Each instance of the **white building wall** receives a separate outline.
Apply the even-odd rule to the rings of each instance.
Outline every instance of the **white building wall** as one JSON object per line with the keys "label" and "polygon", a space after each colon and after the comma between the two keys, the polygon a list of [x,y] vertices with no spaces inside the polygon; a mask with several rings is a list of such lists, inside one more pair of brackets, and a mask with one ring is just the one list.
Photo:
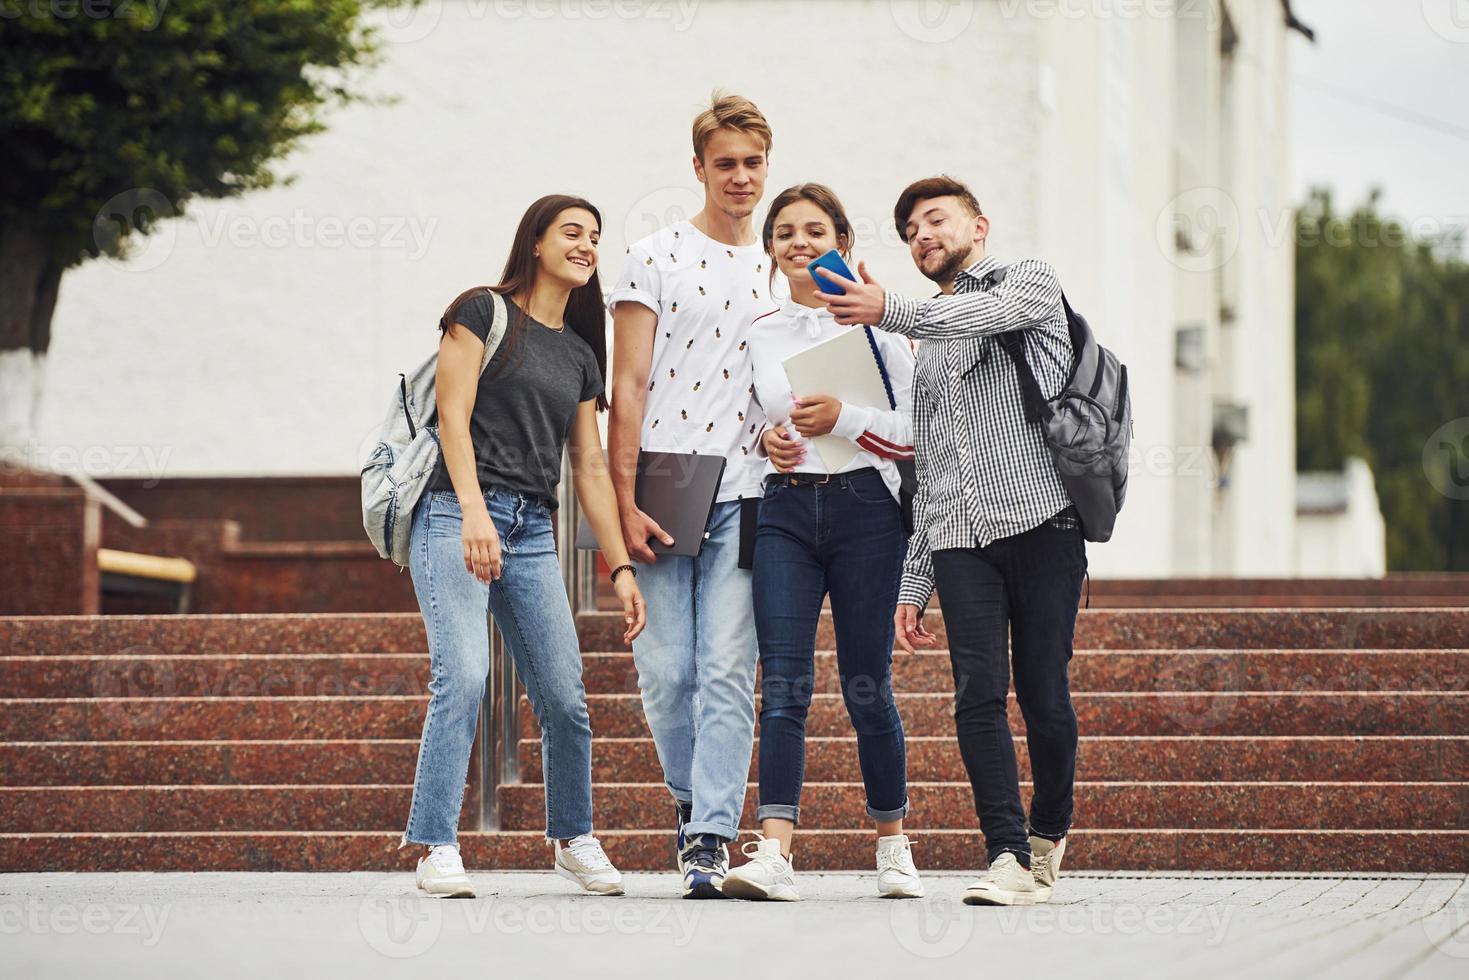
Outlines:
{"label": "white building wall", "polygon": [[[751,96],[776,130],[768,194],[800,180],[825,181],[841,195],[858,228],[857,253],[887,287],[928,294],[891,224],[891,204],[907,181],[945,171],[971,183],[993,222],[991,252],[1006,257],[1040,255],[1055,263],[1075,304],[1129,365],[1137,421],[1131,493],[1113,544],[1090,549],[1097,574],[1157,575],[1285,568],[1293,561],[1289,520],[1280,528],[1273,495],[1289,481],[1293,412],[1286,252],[1247,257],[1267,273],[1251,303],[1258,320],[1249,370],[1217,366],[1180,398],[1172,335],[1179,317],[1216,305],[1187,288],[1158,228],[1178,190],[1179,142],[1209,161],[1214,121],[1176,125],[1177,23],[1154,14],[1097,18],[1062,15],[1067,6],[995,0],[953,4],[750,0],[582,5],[429,0],[387,27],[386,61],[363,84],[398,103],[341,110],[278,169],[297,181],[234,201],[197,203],[128,263],[95,262],[67,274],[59,303],[40,433],[47,447],[103,448],[95,473],[164,476],[353,473],[397,374],[432,352],[443,305],[466,286],[496,280],[515,224],[528,202],[547,192],[583,193],[603,209],[603,282],[616,271],[626,243],[700,206],[690,166],[689,123],[716,86]],[[1241,532],[1226,507],[1224,537],[1246,557],[1238,569],[1219,567],[1203,544],[1213,491],[1207,475],[1181,485],[1177,469],[1188,460],[1207,471],[1205,402],[1225,383],[1259,403],[1238,476],[1252,516],[1263,514],[1271,533]],[[1253,190],[1283,184],[1284,81],[1278,81],[1274,126],[1240,149]],[[1271,3],[1251,28],[1267,43],[1285,44]],[[1240,110],[1250,132],[1268,87]],[[565,8],[583,16],[541,16]]]}
{"label": "white building wall", "polygon": [[1222,183],[1238,238],[1237,248],[1224,270],[1224,302],[1234,310],[1234,320],[1220,326],[1223,353],[1216,383],[1217,397],[1249,408],[1249,437],[1235,449],[1227,477],[1227,492],[1219,496],[1221,526],[1226,530],[1228,545],[1215,559],[1216,573],[1244,576],[1290,575],[1295,518],[1293,210],[1286,181],[1289,147],[1287,44],[1277,3],[1234,3],[1229,6],[1241,39],[1233,74],[1234,90],[1230,99],[1232,142]]}
{"label": "white building wall", "polygon": [[1365,461],[1359,458],[1349,458],[1338,478],[1343,490],[1341,507],[1316,510],[1303,509],[1298,513],[1295,575],[1314,578],[1343,577],[1382,577],[1386,572],[1386,530],[1372,471]]}

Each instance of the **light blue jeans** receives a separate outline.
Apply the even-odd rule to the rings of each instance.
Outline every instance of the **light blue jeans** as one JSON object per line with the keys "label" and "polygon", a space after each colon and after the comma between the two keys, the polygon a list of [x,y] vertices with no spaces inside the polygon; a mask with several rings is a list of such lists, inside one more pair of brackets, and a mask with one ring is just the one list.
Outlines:
{"label": "light blue jeans", "polygon": [[582,677],[579,642],[557,558],[549,508],[537,500],[510,490],[486,489],[485,500],[502,544],[502,576],[488,586],[474,577],[464,566],[461,506],[452,490],[424,495],[412,519],[410,571],[427,630],[431,667],[430,698],[423,730],[408,824],[399,848],[413,842],[431,845],[456,842],[471,749],[479,719],[489,665],[488,612],[493,614],[542,730],[547,838],[569,839],[592,831],[591,732]]}
{"label": "light blue jeans", "polygon": [[669,791],[679,802],[692,802],[692,820],[685,829],[691,835],[710,833],[730,840],[737,837],[753,746],[755,678],[758,650],[753,613],[750,571],[738,568],[740,502],[716,504],[701,554],[695,558],[660,555],[654,564],[637,564],[638,581],[647,605],[647,624],[633,646],[643,704]]}

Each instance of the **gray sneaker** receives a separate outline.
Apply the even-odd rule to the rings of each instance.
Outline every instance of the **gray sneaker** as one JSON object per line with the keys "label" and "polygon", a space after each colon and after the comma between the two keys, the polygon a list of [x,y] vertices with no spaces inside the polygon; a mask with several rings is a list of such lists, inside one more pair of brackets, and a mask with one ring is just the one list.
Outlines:
{"label": "gray sneaker", "polygon": [[606,856],[597,838],[588,833],[572,839],[564,849],[558,839],[555,843],[555,860],[554,869],[556,873],[576,883],[588,893],[600,895],[622,895],[624,891],[621,875]]}
{"label": "gray sneaker", "polygon": [[1030,842],[1032,853],[1031,873],[1036,885],[1036,903],[1043,903],[1051,900],[1055,883],[1058,878],[1066,844],[1066,838],[1056,842],[1032,836]]}
{"label": "gray sneaker", "polygon": [[1031,872],[1020,864],[1015,854],[1010,852],[1002,852],[983,875],[966,889],[963,898],[965,905],[1032,905],[1036,903],[1036,884]]}

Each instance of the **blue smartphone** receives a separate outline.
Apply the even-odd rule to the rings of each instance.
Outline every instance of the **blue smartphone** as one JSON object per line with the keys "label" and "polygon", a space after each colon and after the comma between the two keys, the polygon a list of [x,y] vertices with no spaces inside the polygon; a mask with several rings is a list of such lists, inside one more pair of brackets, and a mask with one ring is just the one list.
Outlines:
{"label": "blue smartphone", "polygon": [[[834,274],[856,282],[856,278],[836,249],[832,249],[808,263],[808,270],[816,268],[822,268]],[[811,276],[821,291],[828,294],[841,295],[845,294],[845,289],[811,272]]]}

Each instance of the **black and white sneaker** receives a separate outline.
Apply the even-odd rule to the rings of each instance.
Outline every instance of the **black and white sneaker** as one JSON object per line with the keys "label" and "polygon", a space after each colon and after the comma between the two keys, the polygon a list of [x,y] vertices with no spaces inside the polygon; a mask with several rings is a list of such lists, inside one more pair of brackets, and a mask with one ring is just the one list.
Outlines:
{"label": "black and white sneaker", "polygon": [[688,839],[685,849],[680,853],[680,865],[683,871],[683,897],[691,899],[726,899],[722,889],[729,865],[728,849],[725,840],[713,834],[702,834]]}

